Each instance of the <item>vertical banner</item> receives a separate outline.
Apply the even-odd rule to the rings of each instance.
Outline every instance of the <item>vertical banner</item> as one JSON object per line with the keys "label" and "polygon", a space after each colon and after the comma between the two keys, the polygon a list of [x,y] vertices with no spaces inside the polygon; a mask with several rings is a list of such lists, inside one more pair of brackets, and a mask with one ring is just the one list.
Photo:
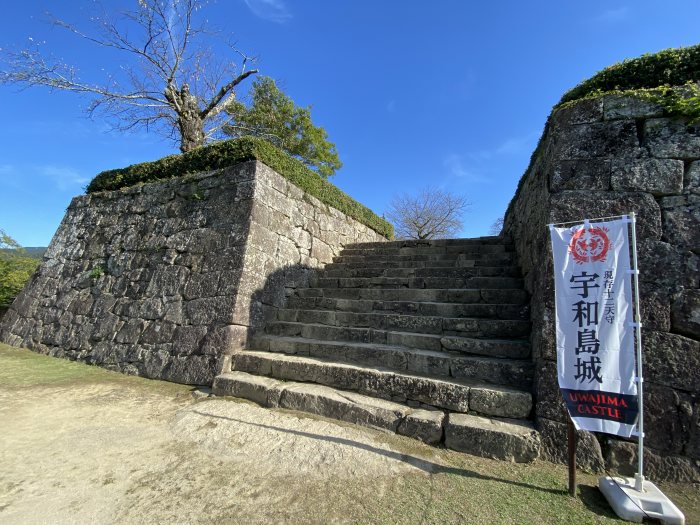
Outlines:
{"label": "vertical banner", "polygon": [[638,413],[637,386],[635,380],[635,350],[628,228],[630,220],[626,218],[591,224],[587,222],[566,228],[550,226],[554,264],[558,382],[575,428],[630,437],[635,429]]}

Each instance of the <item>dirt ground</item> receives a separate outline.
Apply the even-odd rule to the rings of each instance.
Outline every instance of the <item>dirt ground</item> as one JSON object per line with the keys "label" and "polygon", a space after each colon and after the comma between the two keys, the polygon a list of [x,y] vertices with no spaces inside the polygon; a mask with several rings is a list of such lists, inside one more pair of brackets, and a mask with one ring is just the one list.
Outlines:
{"label": "dirt ground", "polygon": [[[95,368],[45,357],[0,345],[0,522],[4,524],[275,523],[617,523],[595,486],[596,477],[581,474],[580,498],[574,500],[566,495],[566,469],[543,461],[524,466],[492,461],[429,447],[401,437],[287,411],[269,410],[238,400],[194,397],[190,387],[123,376]],[[698,518],[698,486],[671,486],[688,518]]]}

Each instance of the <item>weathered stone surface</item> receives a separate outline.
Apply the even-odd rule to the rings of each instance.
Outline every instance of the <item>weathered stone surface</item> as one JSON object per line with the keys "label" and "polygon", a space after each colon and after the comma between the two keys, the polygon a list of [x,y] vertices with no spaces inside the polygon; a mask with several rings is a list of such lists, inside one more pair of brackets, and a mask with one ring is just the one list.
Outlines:
{"label": "weathered stone surface", "polygon": [[650,193],[657,196],[678,194],[683,191],[683,182],[684,164],[682,160],[666,159],[637,159],[617,158],[612,161],[611,168],[611,188],[615,191],[641,191]]}
{"label": "weathered stone surface", "polygon": [[438,443],[442,440],[443,432],[443,427],[446,416],[444,412],[431,410],[414,410],[405,416],[399,425],[397,432],[403,435],[414,438],[429,444],[434,444]]}
{"label": "weathered stone surface", "polygon": [[640,280],[644,283],[646,291],[656,291],[664,293],[668,296],[677,292],[686,287],[693,288],[697,287],[700,276],[697,256],[680,247],[664,241],[648,240],[642,240],[638,244],[638,254],[640,273]]}
{"label": "weathered stone surface", "polygon": [[[700,482],[700,461],[683,456],[666,455],[648,447],[644,447],[644,456],[645,476],[651,479],[662,481],[667,480],[671,481],[695,483]],[[604,447],[604,455],[607,466],[611,472],[633,477],[636,471],[638,447],[636,443],[608,439]]]}
{"label": "weathered stone surface", "polygon": [[611,163],[609,159],[587,159],[585,160],[563,160],[555,164],[552,173],[550,187],[552,192],[564,190],[609,190],[611,178]]}
{"label": "weathered stone surface", "polygon": [[646,193],[628,192],[604,192],[572,191],[562,191],[551,196],[550,205],[550,222],[562,222],[582,219],[582,210],[585,210],[585,215],[592,217],[601,217],[625,214],[633,211],[637,213],[637,233],[640,239],[660,239],[662,231],[661,224],[661,211],[657,203],[652,196]]}
{"label": "weathered stone surface", "polygon": [[693,396],[672,388],[656,385],[647,377],[644,393],[645,425],[645,445],[664,453],[673,454],[682,454],[688,445],[690,436],[698,429],[693,429]]}
{"label": "weathered stone surface", "polygon": [[519,462],[532,462],[539,456],[540,448],[539,436],[535,429],[528,423],[505,420],[490,419],[466,414],[450,413],[445,428],[445,447],[483,457]]}
{"label": "weathered stone surface", "polygon": [[659,117],[663,116],[664,111],[662,106],[653,102],[630,96],[608,96],[602,99],[604,116],[605,120],[626,119],[635,119]]}
{"label": "weathered stone surface", "polygon": [[[567,424],[540,417],[537,421],[537,428],[539,432],[542,445],[541,452],[543,459],[560,463],[566,463],[568,459],[566,446],[568,433]],[[577,438],[576,459],[577,467],[587,472],[600,473],[604,472],[605,466],[600,445],[593,433],[585,431],[577,431]]]}
{"label": "weathered stone surface", "polygon": [[700,161],[693,161],[688,165],[684,180],[685,192],[691,194],[700,194]]}
{"label": "weathered stone surface", "polygon": [[672,304],[671,315],[671,319],[673,331],[696,340],[700,340],[700,290],[694,289],[688,289],[680,292],[675,298]]}
{"label": "weathered stone surface", "polygon": [[326,386],[296,383],[284,387],[279,402],[280,407],[294,410],[298,410],[374,428],[395,432],[403,418],[409,411],[408,407],[387,401],[357,394],[352,392],[340,392]]}
{"label": "weathered stone surface", "polygon": [[567,107],[557,109],[554,114],[555,123],[560,126],[571,126],[581,124],[603,121],[603,101],[600,99],[589,99],[587,100],[581,100],[574,104]]}
{"label": "weathered stone surface", "polygon": [[649,331],[644,334],[643,342],[645,350],[643,354],[643,362],[646,380],[655,383],[689,392],[698,391],[697,373],[700,368],[700,342],[680,335]]}
{"label": "weathered stone surface", "polygon": [[269,406],[274,407],[279,405],[279,398],[284,382],[272,378],[248,374],[241,372],[234,372],[218,375],[214,380],[212,390],[215,396],[232,396],[247,399],[255,402],[263,406]]}
{"label": "weathered stone surface", "polygon": [[556,146],[556,155],[563,160],[601,158],[624,155],[636,150],[639,146],[636,127],[634,121],[611,121],[574,125],[563,125],[557,128],[558,136]]}
{"label": "weathered stone surface", "polygon": [[663,217],[664,239],[673,244],[680,247],[686,247],[687,249],[696,253],[700,253],[700,195],[689,194],[684,196],[667,197],[661,200],[661,204]]}
{"label": "weathered stone surface", "polygon": [[688,126],[684,119],[676,118],[658,118],[645,121],[644,128],[645,144],[653,156],[659,158],[669,158],[697,160],[700,155],[700,125]]}
{"label": "weathered stone surface", "polygon": [[[74,198],[39,270],[0,324],[0,340],[149,377],[197,384],[211,382],[221,358],[244,346],[249,328],[262,324],[284,300],[286,276],[303,277],[302,258],[311,267],[328,262],[345,243],[383,240],[374,231],[320,202],[312,206],[302,191],[259,162],[250,162],[222,170],[121,190]],[[336,228],[338,235],[324,234],[322,241],[327,250],[312,260],[308,251],[321,233],[310,225],[312,221],[321,221]]]}

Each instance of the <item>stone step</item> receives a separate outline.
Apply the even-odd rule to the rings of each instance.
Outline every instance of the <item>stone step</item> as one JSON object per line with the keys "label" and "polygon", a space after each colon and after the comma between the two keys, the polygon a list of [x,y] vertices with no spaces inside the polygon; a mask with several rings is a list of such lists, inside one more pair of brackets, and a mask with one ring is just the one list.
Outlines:
{"label": "stone step", "polygon": [[461,412],[473,412],[480,415],[513,418],[528,418],[532,408],[532,397],[528,391],[471,380],[439,378],[398,372],[381,368],[371,368],[314,358],[268,352],[244,351],[233,356],[233,370],[261,376],[268,376],[283,380],[315,383],[343,390],[347,390],[400,403],[412,402],[431,407]]}
{"label": "stone step", "polygon": [[368,249],[384,247],[390,248],[409,247],[433,247],[470,245],[487,244],[507,244],[512,245],[512,241],[499,236],[483,236],[485,237],[454,239],[415,240],[399,240],[384,242],[368,242],[349,244],[345,248],[360,249]]}
{"label": "stone step", "polygon": [[288,309],[317,310],[328,310],[342,312],[369,313],[387,313],[408,314],[428,316],[439,316],[453,318],[484,318],[500,320],[529,320],[529,306],[516,304],[439,302],[421,301],[386,301],[367,299],[352,299],[317,297],[288,297],[286,305]]}
{"label": "stone step", "polygon": [[316,298],[321,297],[325,298],[401,302],[435,302],[440,303],[497,304],[526,305],[530,298],[525,290],[517,289],[488,289],[484,288],[458,289],[395,289],[370,288],[366,289],[354,288],[331,288],[327,289],[315,288],[301,288],[295,290],[296,295],[303,298]]}
{"label": "stone step", "polygon": [[216,376],[213,386],[214,395],[231,396],[250,400],[266,407],[295,410],[382,430],[387,430],[432,444],[442,443],[446,428],[450,439],[445,441],[447,446],[476,455],[519,462],[530,462],[539,456],[539,436],[530,423],[525,421],[492,419],[464,414],[453,413],[448,416],[442,410],[427,410],[321,385],[280,380],[239,372],[232,372]]}
{"label": "stone step", "polygon": [[414,255],[447,254],[466,255],[477,254],[514,252],[514,246],[511,244],[496,244],[492,243],[439,246],[387,246],[385,242],[372,248],[357,248],[347,247],[342,251],[341,255],[346,256],[354,256],[391,255],[389,256],[404,255],[412,256]]}
{"label": "stone step", "polygon": [[488,277],[521,277],[519,266],[478,266],[470,267],[404,268],[368,267],[346,268],[336,264],[335,267],[327,268],[319,276],[326,278],[351,278],[362,277],[366,278],[383,277],[395,278],[424,277],[451,278]]}
{"label": "stone step", "polygon": [[539,456],[541,446],[539,433],[535,429],[532,423],[528,421],[501,419],[492,419],[468,414],[456,413],[449,413],[445,428],[445,446],[451,449],[487,458],[519,462],[532,462]]}
{"label": "stone step", "polygon": [[489,261],[491,265],[500,264],[515,264],[515,257],[513,252],[477,253],[466,254],[450,253],[441,254],[429,252],[425,254],[403,255],[383,254],[347,255],[343,253],[333,258],[333,263],[358,263],[366,265],[374,265],[392,261],[400,263],[417,262],[424,262],[428,263],[446,261],[450,261],[456,266],[464,265],[471,266],[471,261]]}
{"label": "stone step", "polygon": [[356,262],[332,262],[325,266],[325,269],[354,269],[372,267],[403,269],[420,268],[424,269],[433,268],[458,268],[491,267],[514,266],[513,260],[509,255],[502,258],[479,259],[473,258],[471,259],[465,258],[437,260],[433,261],[395,260],[388,258],[384,260],[376,261],[368,261],[361,258]]}
{"label": "stone step", "polygon": [[465,337],[500,337],[504,338],[523,337],[528,335],[530,331],[530,322],[523,320],[505,320],[482,318],[452,318],[440,316],[405,315],[386,312],[379,312],[363,313],[326,310],[281,309],[277,313],[277,321],[312,323],[336,326],[381,329],[447,335],[455,335]]}
{"label": "stone step", "polygon": [[302,335],[283,335],[268,334],[255,336],[250,345],[251,349],[331,360],[340,362],[424,375],[476,380],[497,385],[503,385],[526,389],[532,388],[533,364],[530,360],[506,358],[508,349],[522,349],[526,344],[516,345],[512,341],[486,340],[475,340],[462,338],[453,345],[457,349],[453,352],[440,349],[432,350],[406,345],[415,341],[396,338],[397,342],[385,343],[306,337]]}
{"label": "stone step", "polygon": [[467,277],[463,278],[439,277],[371,277],[342,278],[314,276],[309,281],[310,287],[319,288],[400,288],[423,289],[481,288],[498,289],[523,289],[523,282],[522,278],[505,277]]}
{"label": "stone step", "polygon": [[443,440],[443,428],[446,415],[443,411],[416,408],[352,392],[339,390],[323,385],[285,381],[254,375],[243,372],[234,372],[219,375],[214,379],[213,394],[220,396],[232,396],[247,399],[266,407],[281,408],[296,410],[373,428],[399,433],[432,444],[436,444]]}

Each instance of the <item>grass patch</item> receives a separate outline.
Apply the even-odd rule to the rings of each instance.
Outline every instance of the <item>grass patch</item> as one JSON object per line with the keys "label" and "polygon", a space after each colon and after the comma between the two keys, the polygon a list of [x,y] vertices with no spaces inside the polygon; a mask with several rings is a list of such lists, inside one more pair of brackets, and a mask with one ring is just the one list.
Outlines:
{"label": "grass patch", "polygon": [[129,376],[87,364],[44,355],[25,349],[16,348],[0,343],[0,385],[7,390],[15,390],[36,387],[66,387],[93,384],[102,384],[111,383],[129,387],[142,388],[163,393],[167,395],[176,395],[185,394],[193,390],[192,386],[153,380],[134,376]]}

